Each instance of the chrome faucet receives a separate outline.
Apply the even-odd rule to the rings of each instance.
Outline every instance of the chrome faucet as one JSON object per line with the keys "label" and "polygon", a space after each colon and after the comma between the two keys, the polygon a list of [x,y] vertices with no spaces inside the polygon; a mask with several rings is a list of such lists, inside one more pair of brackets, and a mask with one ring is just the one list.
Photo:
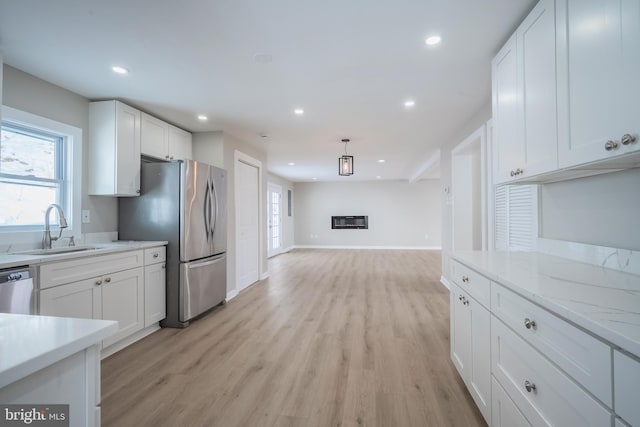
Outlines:
{"label": "chrome faucet", "polygon": [[[57,204],[50,204],[47,209],[45,213],[45,227],[43,239],[43,249],[51,249],[52,241],[56,241],[61,237],[63,229],[68,227],[64,214],[63,209]],[[52,237],[50,233],[50,227],[49,216],[50,212],[54,207],[57,211],[59,219],[59,226],[60,230],[57,237]]]}

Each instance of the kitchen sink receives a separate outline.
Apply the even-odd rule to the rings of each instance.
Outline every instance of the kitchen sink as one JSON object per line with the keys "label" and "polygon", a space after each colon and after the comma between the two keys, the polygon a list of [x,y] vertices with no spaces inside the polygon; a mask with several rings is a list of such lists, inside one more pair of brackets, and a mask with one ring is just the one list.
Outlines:
{"label": "kitchen sink", "polygon": [[15,252],[12,254],[19,255],[56,255],[77,252],[81,252],[91,250],[99,249],[98,247],[90,246],[71,246],[69,247],[64,247],[48,249],[41,249],[25,251]]}

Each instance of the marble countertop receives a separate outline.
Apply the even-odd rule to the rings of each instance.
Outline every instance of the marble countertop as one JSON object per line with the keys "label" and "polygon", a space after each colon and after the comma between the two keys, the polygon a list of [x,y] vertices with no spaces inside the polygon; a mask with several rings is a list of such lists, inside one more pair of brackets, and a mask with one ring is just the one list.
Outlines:
{"label": "marble countertop", "polygon": [[451,256],[494,281],[503,285],[554,313],[574,323],[615,346],[640,357],[640,276],[615,270],[540,253],[522,252],[502,252],[454,251]]}
{"label": "marble countertop", "polygon": [[12,383],[97,343],[113,334],[117,331],[117,321],[80,319],[30,315],[8,314],[0,313],[0,388]]}
{"label": "marble countertop", "polygon": [[0,254],[0,269],[26,265],[36,265],[65,260],[125,251],[129,251],[154,247],[166,245],[169,242],[163,241],[116,241],[107,243],[96,243],[85,245],[78,245],[78,247],[89,246],[96,249],[82,251],[47,255],[30,255],[18,252],[12,253],[4,253]]}

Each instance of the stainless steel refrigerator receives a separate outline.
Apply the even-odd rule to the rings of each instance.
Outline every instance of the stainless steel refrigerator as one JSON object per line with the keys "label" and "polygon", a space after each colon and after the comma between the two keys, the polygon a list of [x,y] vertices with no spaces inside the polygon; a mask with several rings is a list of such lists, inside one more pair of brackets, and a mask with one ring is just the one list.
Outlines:
{"label": "stainless steel refrigerator", "polygon": [[168,327],[186,327],[192,319],[224,301],[226,297],[227,187],[225,170],[199,162],[189,160],[173,162],[143,162],[141,166],[141,196],[119,199],[119,240],[168,240],[166,265],[167,283],[167,317],[160,325]]}

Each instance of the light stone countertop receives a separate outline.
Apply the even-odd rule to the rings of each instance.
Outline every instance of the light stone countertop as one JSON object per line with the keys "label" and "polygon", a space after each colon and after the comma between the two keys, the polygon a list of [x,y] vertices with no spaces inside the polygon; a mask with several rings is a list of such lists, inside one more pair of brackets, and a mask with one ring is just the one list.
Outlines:
{"label": "light stone countertop", "polygon": [[96,248],[96,249],[74,252],[46,255],[29,255],[18,252],[14,253],[4,253],[0,254],[0,269],[28,265],[32,266],[47,263],[85,257],[102,255],[112,253],[137,250],[166,245],[169,242],[163,241],[117,241],[108,243],[97,243],[82,245],[78,245],[78,247],[89,246]]}
{"label": "light stone countertop", "polygon": [[117,330],[117,321],[78,319],[43,316],[0,313],[0,388],[4,387],[50,365],[87,348],[114,334]]}
{"label": "light stone countertop", "polygon": [[640,276],[540,253],[520,252],[455,251],[451,253],[452,258],[457,260],[487,277],[554,313],[579,326],[613,345],[640,358]]}

